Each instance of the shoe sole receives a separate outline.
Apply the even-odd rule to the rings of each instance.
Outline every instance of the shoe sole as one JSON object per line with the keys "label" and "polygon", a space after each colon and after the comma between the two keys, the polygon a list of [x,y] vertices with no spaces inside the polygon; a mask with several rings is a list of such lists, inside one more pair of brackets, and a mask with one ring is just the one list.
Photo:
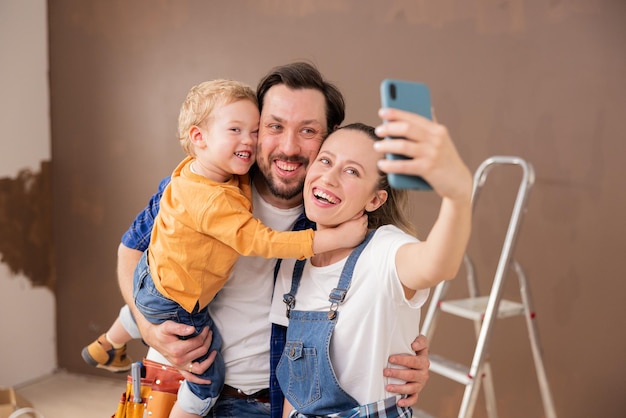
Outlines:
{"label": "shoe sole", "polygon": [[115,373],[120,373],[129,371],[132,366],[132,362],[127,366],[123,366],[119,367],[108,365],[104,365],[99,363],[94,359],[91,356],[88,351],[87,346],[82,350],[81,355],[83,359],[88,365]]}

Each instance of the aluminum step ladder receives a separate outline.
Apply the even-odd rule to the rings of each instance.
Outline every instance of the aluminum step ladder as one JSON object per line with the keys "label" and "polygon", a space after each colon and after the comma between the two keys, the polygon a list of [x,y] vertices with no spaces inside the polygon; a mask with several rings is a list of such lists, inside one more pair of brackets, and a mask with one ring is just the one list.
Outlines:
{"label": "aluminum step ladder", "polygon": [[[439,355],[429,354],[431,364],[430,371],[464,385],[465,389],[458,416],[460,418],[470,418],[473,414],[481,383],[484,385],[485,402],[488,418],[497,418],[495,391],[488,356],[488,347],[494,324],[496,318],[504,318],[521,315],[525,317],[545,415],[548,418],[555,418],[556,415],[543,361],[530,291],[526,277],[521,267],[513,258],[513,252],[530,190],[534,182],[534,171],[531,164],[520,158],[508,156],[496,156],[486,159],[475,172],[472,196],[472,204],[474,208],[489,173],[496,166],[511,165],[520,167],[522,171],[522,179],[517,193],[489,296],[480,296],[473,263],[467,253],[464,258],[464,267],[467,277],[469,298],[457,300],[445,300],[446,292],[451,282],[445,281],[435,287],[423,324],[421,333],[426,335],[432,344],[437,314],[441,311],[460,317],[473,320],[477,339],[472,361],[469,367],[446,359]],[[521,303],[502,299],[502,292],[508,270],[513,270],[519,281]],[[416,410],[414,416],[424,418],[433,417],[424,411]]]}

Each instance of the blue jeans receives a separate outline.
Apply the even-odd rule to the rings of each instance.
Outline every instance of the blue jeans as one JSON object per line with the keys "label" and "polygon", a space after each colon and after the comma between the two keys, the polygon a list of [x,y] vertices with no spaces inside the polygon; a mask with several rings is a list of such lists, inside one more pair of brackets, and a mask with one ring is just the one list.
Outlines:
{"label": "blue jeans", "polygon": [[244,417],[249,418],[270,418],[270,404],[256,401],[231,397],[220,397],[215,405],[205,417],[208,418],[240,418]]}
{"label": "blue jeans", "polygon": [[137,308],[150,323],[159,324],[168,320],[195,327],[197,336],[207,325],[213,332],[212,341],[208,353],[194,361],[204,361],[212,351],[217,350],[217,355],[212,365],[200,377],[211,380],[211,385],[201,385],[185,381],[179,390],[178,399],[182,408],[187,412],[202,416],[212,407],[220,393],[224,383],[225,371],[225,364],[220,352],[222,340],[220,335],[208,313],[207,306],[200,310],[197,305],[193,312],[189,313],[176,302],[163,296],[155,286],[150,271],[147,261],[147,251],[145,251],[136,268],[134,275],[134,298]]}

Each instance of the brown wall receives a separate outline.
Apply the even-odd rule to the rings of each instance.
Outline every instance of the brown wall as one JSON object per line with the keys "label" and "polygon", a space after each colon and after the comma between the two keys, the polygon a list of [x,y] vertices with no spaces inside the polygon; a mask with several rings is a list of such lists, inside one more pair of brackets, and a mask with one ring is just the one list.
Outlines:
{"label": "brown wall", "polygon": [[[346,93],[349,120],[377,123],[378,83],[387,76],[428,82],[438,119],[447,125],[472,170],[491,155],[518,155],[533,163],[537,176],[515,257],[523,265],[531,283],[548,373],[559,417],[624,416],[626,338],[621,323],[626,313],[623,305],[626,195],[624,186],[626,145],[623,123],[626,118],[626,3],[621,0],[566,0],[549,2],[528,0],[356,1],[273,0],[223,1],[158,0],[106,1],[57,0],[49,3],[54,219],[57,276],[59,365],[72,371],[95,373],[80,360],[80,348],[108,327],[122,303],[115,280],[116,250],[120,237],[157,185],[182,156],[174,137],[178,108],[189,87],[208,78],[231,77],[256,85],[258,78],[275,65],[301,59],[311,60]],[[541,417],[541,405],[522,318],[498,321],[491,350],[501,417]],[[477,213],[470,251],[485,281],[494,271],[517,177],[506,171],[496,176]],[[432,351],[469,358],[472,336],[470,324],[444,319],[432,341]],[[421,407],[441,416],[453,416],[460,400],[461,386],[433,376],[421,399]],[[427,231],[438,202],[432,195],[415,194],[416,222]],[[506,296],[517,297],[513,279]],[[133,354],[141,357],[144,348],[135,344]]]}

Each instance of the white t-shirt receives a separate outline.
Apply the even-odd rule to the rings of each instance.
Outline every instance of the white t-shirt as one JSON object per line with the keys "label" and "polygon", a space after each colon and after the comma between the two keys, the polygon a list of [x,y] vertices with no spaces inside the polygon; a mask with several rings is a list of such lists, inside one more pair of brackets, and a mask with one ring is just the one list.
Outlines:
{"label": "white t-shirt", "polygon": [[[429,290],[419,290],[409,301],[405,298],[403,288],[396,271],[395,256],[400,246],[417,240],[394,226],[389,225],[379,228],[359,257],[354,270],[352,281],[344,302],[339,307],[339,318],[332,337],[330,347],[331,360],[340,385],[362,405],[396,395],[385,391],[385,385],[389,383],[403,383],[383,377],[383,368],[396,367],[388,363],[388,357],[393,354],[412,353],[410,345],[419,333],[420,309],[427,299]],[[318,267],[306,262],[296,299],[295,310],[328,312],[330,304],[328,297],[330,291],[336,287],[346,259],[328,266]],[[294,260],[283,260],[276,284],[270,317],[272,322],[288,326],[282,295],[290,291]]]}
{"label": "white t-shirt", "polygon": [[[235,264],[228,281],[209,305],[209,311],[223,338],[222,354],[226,365],[225,383],[241,390],[246,393],[252,393],[269,387],[270,363],[270,346],[271,324],[268,318],[274,286],[273,278],[276,259],[267,259],[262,257],[240,256]],[[267,226],[278,231],[290,231],[303,210],[302,206],[289,209],[279,209],[264,201],[253,186],[253,214]]]}

